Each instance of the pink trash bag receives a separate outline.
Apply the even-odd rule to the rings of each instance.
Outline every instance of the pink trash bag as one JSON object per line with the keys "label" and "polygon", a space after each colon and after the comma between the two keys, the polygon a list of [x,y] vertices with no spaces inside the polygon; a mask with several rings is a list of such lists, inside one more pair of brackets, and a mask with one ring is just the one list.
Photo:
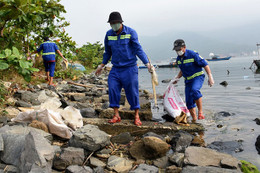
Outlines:
{"label": "pink trash bag", "polygon": [[169,84],[164,94],[164,101],[163,99],[164,108],[168,113],[168,114],[174,118],[175,118],[181,115],[181,111],[182,112],[186,113],[187,116],[190,116],[190,113],[186,106],[186,105],[179,94],[174,84]]}

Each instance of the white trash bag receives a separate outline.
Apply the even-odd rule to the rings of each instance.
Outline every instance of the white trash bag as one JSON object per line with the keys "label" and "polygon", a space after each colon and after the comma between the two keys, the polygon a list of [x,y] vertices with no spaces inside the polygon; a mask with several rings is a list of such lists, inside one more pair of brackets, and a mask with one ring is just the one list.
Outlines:
{"label": "white trash bag", "polygon": [[182,111],[188,116],[190,116],[190,113],[186,106],[186,105],[179,94],[174,84],[169,84],[169,87],[168,85],[167,89],[164,94],[164,101],[163,99],[164,108],[168,113],[168,114],[174,118],[180,116]]}

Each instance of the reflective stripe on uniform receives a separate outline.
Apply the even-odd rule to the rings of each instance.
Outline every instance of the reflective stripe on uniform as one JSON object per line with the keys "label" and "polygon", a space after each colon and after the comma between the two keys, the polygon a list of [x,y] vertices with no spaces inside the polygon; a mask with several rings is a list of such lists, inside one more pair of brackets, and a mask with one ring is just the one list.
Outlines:
{"label": "reflective stripe on uniform", "polygon": [[47,52],[49,53],[44,53],[41,55],[50,55],[54,54],[55,56],[55,52]]}
{"label": "reflective stripe on uniform", "polygon": [[46,43],[52,43],[54,42],[46,41],[48,42],[43,42],[43,44]]}
{"label": "reflective stripe on uniform", "polygon": [[108,40],[117,40],[117,36],[108,36]]}
{"label": "reflective stripe on uniform", "polygon": [[178,61],[177,64],[181,64],[181,61]]}
{"label": "reflective stripe on uniform", "polygon": [[193,57],[192,59],[187,59],[183,61],[183,64],[194,62],[194,61]]}
{"label": "reflective stripe on uniform", "polygon": [[186,80],[190,80],[194,78],[203,74],[205,73],[203,71],[199,71],[201,72],[198,72],[194,74],[191,76],[185,78]]}
{"label": "reflective stripe on uniform", "polygon": [[121,34],[120,39],[130,39],[131,38],[131,34],[127,34],[126,35],[122,35]]}

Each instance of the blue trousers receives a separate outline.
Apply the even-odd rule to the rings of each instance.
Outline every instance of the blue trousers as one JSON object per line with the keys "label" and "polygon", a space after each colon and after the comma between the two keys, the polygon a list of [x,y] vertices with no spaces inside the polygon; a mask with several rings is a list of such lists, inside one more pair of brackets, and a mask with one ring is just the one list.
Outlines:
{"label": "blue trousers", "polygon": [[56,62],[50,62],[44,61],[45,70],[46,72],[50,72],[49,76],[52,77],[54,76],[55,66]]}
{"label": "blue trousers", "polygon": [[200,90],[202,87],[204,81],[205,75],[201,75],[201,76],[196,77],[193,79],[189,81],[185,82],[185,93],[186,105],[188,109],[190,109],[196,107],[195,100],[197,100],[202,97],[202,95],[200,91]]}
{"label": "blue trousers", "polygon": [[138,67],[136,66],[132,66],[130,67],[121,67],[123,68],[112,67],[112,68],[108,77],[109,96],[110,106],[111,108],[118,107],[119,109],[120,105],[119,104],[121,96],[121,92],[122,88],[124,88],[127,99],[131,107],[130,110],[138,109],[140,108],[139,101],[139,90],[138,85],[139,87],[138,78]]}

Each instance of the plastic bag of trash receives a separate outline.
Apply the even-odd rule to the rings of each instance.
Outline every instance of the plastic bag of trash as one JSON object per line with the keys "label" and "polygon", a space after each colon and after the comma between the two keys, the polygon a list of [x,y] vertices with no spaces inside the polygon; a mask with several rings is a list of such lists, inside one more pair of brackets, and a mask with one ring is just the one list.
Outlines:
{"label": "plastic bag of trash", "polygon": [[190,116],[190,113],[181,97],[178,92],[176,88],[173,84],[170,84],[167,88],[167,89],[164,94],[163,105],[164,103],[164,108],[168,113],[168,114],[174,118],[175,118],[181,115],[181,111],[182,112],[186,113],[187,116]]}
{"label": "plastic bag of trash", "polygon": [[79,110],[71,106],[66,107],[62,112],[61,110],[61,116],[63,117],[65,124],[66,124],[74,130],[83,126],[83,119],[81,114]]}
{"label": "plastic bag of trash", "polygon": [[51,110],[45,109],[44,110],[32,111],[23,112],[19,113],[16,117],[12,119],[12,121],[17,122],[27,122],[29,123],[33,121],[33,120],[37,120],[46,124],[48,128],[50,133],[61,137],[66,139],[70,139],[72,135],[72,130],[64,123],[60,114]]}

